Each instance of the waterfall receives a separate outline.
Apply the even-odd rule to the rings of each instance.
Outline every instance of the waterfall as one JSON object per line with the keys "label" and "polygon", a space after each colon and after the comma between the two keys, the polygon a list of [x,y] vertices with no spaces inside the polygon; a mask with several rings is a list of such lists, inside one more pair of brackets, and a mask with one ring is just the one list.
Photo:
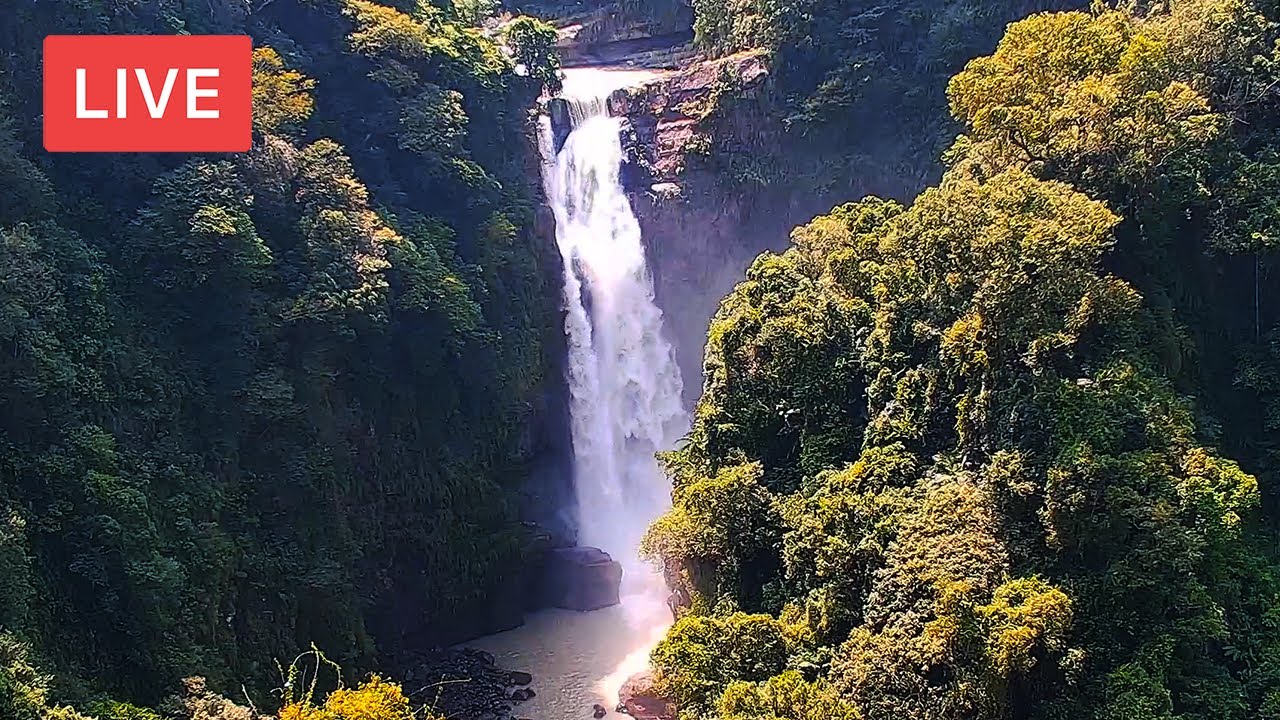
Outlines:
{"label": "waterfall", "polygon": [[571,121],[571,127],[579,127],[591,118],[607,114],[607,102],[605,98],[597,97],[585,97],[583,98],[575,98],[568,101]]}
{"label": "waterfall", "polygon": [[564,266],[565,331],[568,343],[568,371],[579,544],[600,547],[624,566],[624,592],[641,592],[636,583],[653,574],[638,558],[638,544],[647,526],[670,506],[670,487],[654,456],[658,451],[672,448],[689,426],[681,401],[682,384],[672,347],[664,335],[662,311],[657,307],[639,225],[618,178],[623,157],[619,119],[608,117],[603,100],[569,100],[572,128],[557,154],[549,122],[544,118],[542,137],[545,188],[555,216],[556,238]]}
{"label": "waterfall", "polygon": [[636,76],[586,69],[566,72],[566,84],[584,89],[553,101],[542,120],[539,135],[545,191],[554,214],[556,240],[563,261],[565,330],[578,543],[606,551],[624,567],[620,605],[586,613],[553,609],[535,616],[527,626],[490,638],[488,649],[522,667],[534,663],[546,673],[546,683],[518,714],[550,720],[569,720],[595,715],[593,704],[613,709],[624,681],[649,666],[649,656],[672,621],[662,576],[639,559],[637,549],[645,530],[670,504],[670,487],[654,454],[673,447],[690,424],[681,402],[682,384],[672,346],[664,335],[662,312],[657,308],[640,228],[620,181],[623,156],[620,120],[608,117],[603,98]]}

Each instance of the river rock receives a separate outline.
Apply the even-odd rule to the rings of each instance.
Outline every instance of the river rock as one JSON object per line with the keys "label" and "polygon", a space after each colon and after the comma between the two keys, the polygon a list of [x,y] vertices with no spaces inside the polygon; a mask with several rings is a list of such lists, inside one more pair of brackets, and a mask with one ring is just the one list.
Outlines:
{"label": "river rock", "polygon": [[515,702],[524,702],[535,696],[534,690],[527,688],[523,688],[521,689],[517,689],[513,691],[510,697]]}
{"label": "river rock", "polygon": [[619,692],[619,700],[620,712],[624,712],[637,720],[676,720],[676,708],[673,702],[661,696],[656,690],[652,672],[646,671],[632,676],[624,683]]}
{"label": "river rock", "polygon": [[593,717],[597,720],[604,718],[608,711],[600,704],[594,704],[593,707]]}
{"label": "river rock", "polygon": [[520,686],[526,686],[532,683],[533,678],[531,674],[523,671],[509,671],[509,680],[511,685]]}
{"label": "river rock", "polygon": [[495,659],[490,653],[476,649],[452,648],[435,648],[408,652],[388,661],[387,668],[392,676],[402,679],[405,692],[413,697],[429,701],[436,713],[444,717],[457,717],[496,720],[509,720],[512,700],[508,693],[513,673],[496,666]]}
{"label": "river rock", "polygon": [[605,552],[592,546],[552,550],[548,555],[546,581],[544,587],[549,605],[570,610],[591,611],[619,604],[619,590],[622,577],[622,567]]}
{"label": "river rock", "polygon": [[550,99],[547,107],[552,131],[554,152],[558,154],[563,147],[568,136],[572,130],[572,117],[570,104],[568,100],[558,97]]}

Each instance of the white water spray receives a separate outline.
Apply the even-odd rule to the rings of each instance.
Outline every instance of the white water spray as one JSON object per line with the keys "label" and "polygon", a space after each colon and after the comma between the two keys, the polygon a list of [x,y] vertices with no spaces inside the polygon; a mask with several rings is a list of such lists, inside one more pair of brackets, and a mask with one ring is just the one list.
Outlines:
{"label": "white water spray", "polygon": [[656,305],[638,223],[618,179],[622,158],[618,120],[601,114],[588,117],[572,130],[557,158],[547,188],[556,219],[556,234],[565,272],[566,333],[569,343],[569,377],[580,543],[603,548],[625,565],[634,559],[641,535],[648,524],[670,505],[670,488],[653,455],[672,446],[688,425],[681,403],[682,384],[671,346],[663,335],[662,314]]}
{"label": "white water spray", "polygon": [[647,655],[670,620],[662,578],[638,556],[638,545],[647,526],[670,506],[670,486],[656,460],[655,452],[672,448],[687,429],[689,420],[681,404],[682,382],[671,345],[664,336],[662,311],[657,307],[639,226],[619,180],[623,157],[619,121],[604,114],[603,103],[595,100],[572,103],[574,126],[559,153],[554,153],[549,125],[544,128],[545,182],[556,223],[556,239],[564,262],[566,325],[579,544],[602,548],[624,566],[623,605],[633,626],[627,636],[638,645],[619,669],[603,682],[605,692],[614,694],[628,675],[645,667]]}

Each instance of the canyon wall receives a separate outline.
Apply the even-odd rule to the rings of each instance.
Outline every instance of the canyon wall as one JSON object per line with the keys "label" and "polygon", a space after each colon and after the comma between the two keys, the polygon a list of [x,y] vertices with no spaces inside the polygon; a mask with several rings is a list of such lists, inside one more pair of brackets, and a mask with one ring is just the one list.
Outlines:
{"label": "canyon wall", "polygon": [[722,299],[742,277],[754,258],[764,251],[785,249],[792,229],[835,205],[871,194],[907,199],[938,173],[936,163],[867,162],[865,167],[824,186],[809,180],[828,160],[782,127],[778,94],[765,51],[756,50],[696,63],[637,88],[616,92],[609,99],[610,111],[629,120],[625,135],[631,167],[623,174],[650,253],[658,299],[674,339],[685,384],[686,401],[692,404],[701,393],[702,355],[708,323]]}
{"label": "canyon wall", "polygon": [[[815,6],[814,12],[845,13],[849,33],[856,24],[863,40],[810,38],[811,48],[750,49],[706,58],[704,38],[691,42],[693,14],[684,0],[665,0],[642,12],[633,1],[575,3],[571,16],[560,16],[560,50],[568,65],[653,70],[659,77],[641,86],[611,94],[609,112],[627,119],[623,140],[629,157],[623,176],[650,253],[657,295],[676,346],[689,405],[700,395],[703,347],[708,323],[720,302],[760,252],[785,248],[792,229],[839,204],[874,195],[907,202],[941,175],[940,155],[957,133],[947,113],[946,82],[968,59],[991,51],[1007,23],[1036,11],[1081,6],[1080,0],[1002,0],[974,8],[951,1],[932,6],[909,0],[885,4],[854,18],[856,7]],[[825,56],[826,69],[811,71],[806,53]]]}

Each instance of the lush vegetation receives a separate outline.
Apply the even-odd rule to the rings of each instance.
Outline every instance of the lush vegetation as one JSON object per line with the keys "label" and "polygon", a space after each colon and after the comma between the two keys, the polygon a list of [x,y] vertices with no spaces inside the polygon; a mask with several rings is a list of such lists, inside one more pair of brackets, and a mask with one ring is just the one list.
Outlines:
{"label": "lush vegetation", "polygon": [[[512,501],[543,438],[536,430],[557,337],[555,250],[534,235],[528,110],[548,76],[546,48],[538,47],[521,76],[495,30],[477,29],[489,4],[303,0],[247,1],[21,0],[6,7],[0,64],[0,340],[0,717],[58,718],[62,702],[111,720],[150,720],[101,694],[151,706],[188,675],[205,675],[211,688],[239,696],[242,682],[256,699],[281,682],[274,663],[315,642],[357,675],[404,642],[445,642],[518,618],[524,536]],[[47,33],[247,33],[256,38],[253,151],[237,156],[51,156],[40,151],[40,44]],[[333,699],[304,717],[391,720],[404,714],[365,713]],[[535,40],[544,26],[524,24]]]}
{"label": "lush vegetation", "polygon": [[[714,57],[761,48],[770,58],[771,78],[765,93],[740,93],[729,76],[729,90],[718,97],[719,110],[703,124],[711,169],[751,191],[760,186],[784,190],[799,186],[798,193],[840,198],[869,183],[888,192],[908,195],[936,177],[938,155],[950,142],[957,128],[947,115],[946,82],[973,57],[991,51],[1007,23],[1034,12],[1087,6],[1084,0],[693,0],[697,45]],[[744,114],[756,118],[743,127]]]}
{"label": "lush vegetation", "polygon": [[[942,179],[909,203],[868,197],[795,229],[789,251],[761,256],[719,310],[708,335],[705,390],[686,444],[665,456],[674,503],[644,539],[685,607],[653,658],[658,682],[688,720],[1248,720],[1280,717],[1280,297],[1271,292],[1280,240],[1280,9],[1262,0],[1177,0],[1033,15],[999,32],[1027,3],[695,0],[697,42],[716,55],[763,45],[775,71],[763,110],[811,151],[807,189],[838,190],[872,155],[915,168],[920,155],[943,158]],[[384,651],[485,629],[520,611],[519,575],[527,542],[513,501],[535,455],[560,334],[554,251],[534,233],[528,107],[557,78],[553,28],[526,18],[499,27],[489,0],[200,0],[19,0],[0,30],[0,444],[0,718],[20,720],[255,720],[254,697],[282,720],[406,720],[431,716],[392,681],[368,673]],[[39,152],[40,41],[53,32],[247,32],[255,38],[255,147],[243,156],[52,156]],[[698,116],[731,131],[737,95],[728,76]],[[764,180],[768,154],[720,167],[722,178]],[[312,646],[326,647],[348,672],[335,670]],[[682,10],[627,2],[627,12]]]}
{"label": "lush vegetation", "polygon": [[[1176,0],[1133,7],[1035,15],[1011,26],[992,55],[974,60],[949,82],[949,105],[964,132],[946,153],[943,179],[907,205],[873,198],[841,206],[795,231],[789,251],[761,256],[721,307],[710,329],[705,390],[686,444],[665,458],[675,486],[673,510],[654,525],[644,543],[690,602],[653,657],[661,686],[680,702],[682,717],[764,718],[1234,720],[1280,717],[1280,555],[1277,551],[1276,377],[1280,298],[1275,293],[1280,76],[1275,6],[1243,0]],[[732,11],[718,21],[704,14],[698,32],[716,46],[757,30]],[[816,11],[845,3],[761,3],[761,7]],[[798,52],[784,33],[778,53]],[[833,21],[830,32],[857,28]]]}

